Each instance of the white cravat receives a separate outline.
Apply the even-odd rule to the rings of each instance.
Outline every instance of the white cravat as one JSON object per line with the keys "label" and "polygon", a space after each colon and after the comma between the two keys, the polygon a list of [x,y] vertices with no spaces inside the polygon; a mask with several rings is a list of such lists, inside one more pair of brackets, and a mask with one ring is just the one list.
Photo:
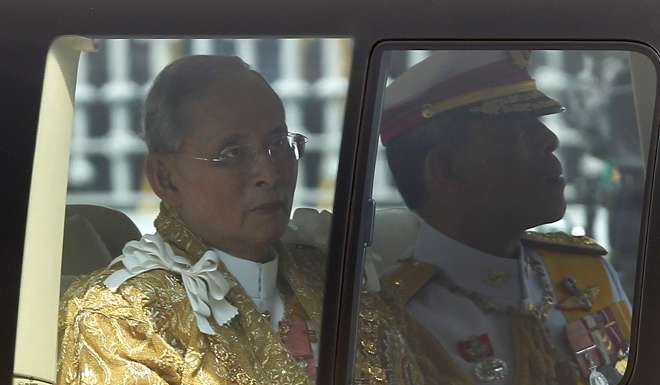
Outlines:
{"label": "white cravat", "polygon": [[211,335],[215,334],[208,317],[212,317],[218,325],[224,325],[237,315],[238,311],[225,297],[229,290],[233,287],[233,283],[217,270],[218,264],[221,259],[216,250],[210,250],[204,253],[198,261],[193,264],[185,257],[175,255],[171,247],[157,234],[147,234],[137,241],[130,241],[124,247],[121,255],[114,260],[111,265],[122,261],[123,268],[116,271],[106,278],[104,283],[111,291],[116,291],[119,286],[127,280],[149,270],[162,269],[174,272],[181,275],[184,287],[201,332]]}
{"label": "white cravat", "polygon": [[[260,312],[271,312],[272,330],[277,330],[279,322],[284,318],[285,304],[277,287],[278,259],[277,254],[270,262],[260,263],[236,257],[217,249],[207,250],[194,265],[187,258],[175,255],[171,247],[157,234],[143,236],[139,241],[130,241],[125,246],[122,254],[111,263],[123,262],[123,268],[116,271],[106,278],[104,283],[110,290],[114,291],[127,280],[149,270],[164,269],[181,275],[185,290],[197,320],[197,324],[201,332],[211,335],[216,335],[208,317],[213,317],[218,325],[224,325],[237,315],[239,311],[224,297],[238,281]],[[234,279],[224,276],[217,268],[219,263],[223,263]],[[318,343],[311,343],[315,361],[318,364]],[[315,328],[308,323],[309,328]]]}
{"label": "white cravat", "polygon": [[233,256],[219,250],[215,250],[221,260],[227,269],[235,278],[243,288],[247,294],[254,303],[258,311],[262,313],[267,312],[271,314],[272,327],[276,331],[280,320],[284,317],[284,303],[277,287],[278,261],[280,260],[276,254],[272,260],[265,263],[261,263]]}

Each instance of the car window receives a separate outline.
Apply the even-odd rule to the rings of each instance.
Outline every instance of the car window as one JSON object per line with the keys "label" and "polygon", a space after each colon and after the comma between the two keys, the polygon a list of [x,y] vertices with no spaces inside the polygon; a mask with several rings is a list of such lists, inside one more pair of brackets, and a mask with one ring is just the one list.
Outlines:
{"label": "car window", "polygon": [[[66,207],[63,214],[64,230],[51,258],[61,258],[59,317],[43,327],[51,332],[58,328],[57,342],[41,351],[49,357],[58,356],[57,368],[45,369],[37,378],[57,383],[82,382],[112,383],[140,379],[147,381],[256,381],[260,383],[305,383],[316,381],[328,243],[351,55],[351,40],[338,38],[258,39],[94,39],[94,51],[81,54],[75,88],[70,85],[69,95],[73,100],[73,129],[56,135],[71,139],[57,153],[69,157],[66,182]],[[33,378],[28,367],[16,371]],[[41,346],[39,341],[28,341],[31,347]],[[50,202],[63,208],[65,202]]]}
{"label": "car window", "polygon": [[293,207],[315,207],[328,210],[332,207],[344,104],[350,60],[350,41],[340,39],[272,39],[194,39],[190,40],[118,39],[97,40],[98,52],[82,55],[77,84],[75,125],[73,131],[67,200],[69,204],[96,204],[124,210],[144,233],[153,230],[152,222],[158,199],[151,192],[148,184],[141,171],[146,149],[140,137],[142,123],[144,98],[155,76],[168,63],[181,56],[218,54],[238,56],[260,73],[272,86],[284,103],[287,128],[291,131],[300,132],[309,137],[304,158],[301,162]]}
{"label": "car window", "polygon": [[[373,121],[375,159],[369,196],[376,206],[371,245],[366,251],[356,332],[354,371],[376,371],[389,381],[432,383],[524,384],[529,383],[619,383],[629,364],[632,304],[643,233],[648,150],[655,92],[643,92],[639,89],[656,89],[656,73],[649,58],[635,49],[591,50],[437,49],[401,44],[381,47],[372,64],[379,69]],[[386,354],[374,347],[385,340],[395,347]]]}
{"label": "car window", "polygon": [[[645,219],[643,210],[657,77],[647,55],[625,50],[480,50],[461,57],[456,51],[398,47],[377,52],[380,81],[373,131],[380,133],[370,197],[377,205],[371,248],[367,249],[358,314],[354,382],[433,383],[437,379],[473,382],[522,381],[529,373],[543,373],[544,379],[617,383],[627,365],[633,292]],[[156,75],[170,62],[199,55],[236,56],[259,74],[282,102],[282,120],[277,108],[254,96],[249,116],[274,116],[282,124],[258,135],[223,137],[224,141],[210,144],[217,137],[197,136],[183,147],[159,152],[190,165],[177,170],[179,179],[212,189],[213,178],[196,173],[208,166],[220,175],[234,169],[233,176],[262,171],[260,186],[278,172],[265,171],[284,154],[299,161],[289,219],[281,239],[288,249],[270,254],[279,258],[286,251],[295,259],[295,269],[278,259],[278,274],[289,274],[279,295],[294,302],[284,301],[262,311],[260,306],[270,300],[250,294],[263,292],[272,260],[261,261],[254,280],[240,280],[244,265],[229,256],[216,255],[226,269],[226,282],[210,284],[207,278],[189,281],[206,286],[210,292],[235,282],[243,288],[245,301],[260,310],[253,321],[269,324],[276,341],[290,359],[287,373],[297,373],[295,380],[272,371],[265,375],[289,383],[317,375],[322,309],[309,293],[322,293],[352,41],[347,39],[96,39],[94,52],[82,54],[77,87],[67,89],[76,104],[70,144],[66,135],[51,143],[53,165],[61,149],[70,155],[65,209],[62,199],[62,232],[60,335],[51,341],[47,338],[34,343],[50,356],[68,349],[70,360],[60,364],[67,381],[82,373],[92,377],[113,367],[79,363],[98,352],[92,346],[115,339],[80,339],[86,347],[71,355],[68,344],[77,338],[69,324],[116,337],[127,347],[137,331],[130,328],[146,321],[166,344],[153,350],[131,350],[147,360],[127,358],[130,373],[145,373],[166,362],[148,361],[159,354],[171,354],[167,360],[184,357],[194,369],[207,365],[194,354],[187,355],[188,335],[173,335],[171,310],[152,306],[154,281],[131,286],[141,274],[155,280],[175,278],[168,282],[179,289],[163,302],[190,304],[188,330],[203,330],[205,318],[223,326],[240,319],[231,317],[224,324],[211,300],[195,302],[183,273],[160,276],[157,270],[168,270],[164,264],[117,274],[115,288],[106,279],[122,267],[139,260],[113,260],[124,255],[127,243],[155,233],[159,225],[153,221],[163,212],[158,193],[143,172],[148,149],[141,126],[146,111],[143,105]],[[507,228],[497,221],[497,211],[485,211],[488,202],[508,196],[506,218],[524,217],[539,207],[552,211],[554,220],[527,227],[519,246],[507,257],[519,261],[514,273],[467,258],[460,263],[434,266],[436,250],[444,255],[445,247],[414,249],[425,236],[435,236],[435,220],[409,208],[401,193],[402,184],[392,174],[388,152],[400,136],[413,130],[416,113],[433,123],[424,128],[432,130],[447,124],[456,131],[463,117],[453,111],[468,107],[481,117],[457,134],[457,141],[435,148],[427,137],[424,151],[400,151],[405,179],[414,173],[446,193],[447,184],[436,179],[461,181],[452,193],[480,206],[479,217],[460,211],[464,233],[492,239]],[[109,313],[110,325],[76,308],[91,288],[104,286],[147,312],[128,316]],[[232,351],[235,347],[259,347],[249,335],[232,335],[233,347],[211,344],[224,369],[246,379],[260,374],[241,369],[254,364],[254,359]],[[525,206],[528,196],[539,198],[553,188],[535,190],[533,195],[523,176],[540,176],[539,186],[553,186],[566,208],[556,207],[556,200]],[[270,218],[287,200],[277,193],[259,196],[252,208]],[[435,294],[417,297],[431,286],[462,303],[432,310]],[[505,58],[509,77],[494,79],[480,73],[481,64],[495,66]],[[56,371],[47,369],[35,376],[23,359],[14,372],[36,380],[52,381]],[[420,76],[413,68],[441,55],[451,62],[432,67]],[[221,113],[221,103],[193,103],[199,115]],[[463,267],[472,274],[464,281],[452,280],[444,266]],[[498,333],[503,327],[516,343],[512,358]],[[519,289],[520,303],[496,292],[510,284]],[[488,244],[469,247],[471,255],[492,254],[503,260]],[[188,215],[161,217],[160,224],[187,223]],[[515,318],[516,323],[494,322],[495,326],[478,317]],[[203,120],[186,121],[202,132],[211,125]],[[485,296],[469,289],[468,282],[487,287]],[[230,88],[229,100],[243,100],[238,88]],[[174,233],[172,256],[184,245]],[[178,187],[160,183],[160,173],[151,173],[159,188]],[[423,168],[414,166],[415,155],[424,154]],[[230,207],[240,205],[235,200],[216,198]],[[437,343],[443,330],[450,330],[449,339]],[[43,266],[59,271],[59,259]],[[227,301],[241,315],[239,301]],[[415,105],[420,97],[440,98]],[[283,129],[306,137],[280,135]],[[452,206],[434,212],[449,215]],[[461,161],[448,164],[448,153]],[[58,192],[57,173],[50,178]],[[106,275],[96,273],[113,263]],[[258,282],[255,292],[245,282]],[[520,356],[534,356],[520,365]],[[209,233],[199,237],[206,246]]]}

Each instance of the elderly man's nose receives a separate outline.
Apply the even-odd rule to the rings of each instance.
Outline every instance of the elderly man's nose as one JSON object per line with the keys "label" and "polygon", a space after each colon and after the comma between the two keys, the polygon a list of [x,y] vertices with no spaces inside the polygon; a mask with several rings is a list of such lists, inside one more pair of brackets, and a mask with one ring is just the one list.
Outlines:
{"label": "elderly man's nose", "polygon": [[266,186],[275,184],[282,174],[276,162],[273,161],[269,152],[268,151],[264,151],[256,156],[253,169],[257,186]]}

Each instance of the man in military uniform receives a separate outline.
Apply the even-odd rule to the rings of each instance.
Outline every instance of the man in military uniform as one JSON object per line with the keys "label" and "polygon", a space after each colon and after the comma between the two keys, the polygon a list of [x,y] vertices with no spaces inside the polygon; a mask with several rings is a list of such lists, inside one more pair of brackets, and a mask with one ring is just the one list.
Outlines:
{"label": "man in military uniform", "polygon": [[561,219],[566,208],[561,164],[553,153],[558,147],[558,138],[539,120],[539,116],[561,112],[564,107],[537,89],[527,70],[529,51],[439,51],[403,73],[386,88],[381,133],[392,173],[406,205],[420,217],[422,223],[418,239],[387,278],[390,288],[405,307],[418,337],[417,351],[426,356],[425,370],[431,382],[459,384],[615,384],[625,368],[630,328],[630,309],[614,269],[601,257],[607,252],[589,238],[526,232],[529,228]]}
{"label": "man in military uniform", "polygon": [[[57,384],[188,384],[286,385],[315,383],[318,360],[318,342],[323,302],[325,250],[280,241],[288,224],[297,173],[297,162],[304,153],[305,137],[287,130],[282,102],[265,80],[237,57],[191,56],[174,61],[157,76],[145,103],[145,137],[149,152],[144,166],[152,188],[163,202],[155,224],[157,232],[127,243],[114,264],[74,283],[63,296],[59,318],[60,338]],[[415,362],[406,358],[406,347],[377,297],[366,293],[364,305],[370,316],[359,331],[360,347],[355,381],[361,384],[422,384]]]}

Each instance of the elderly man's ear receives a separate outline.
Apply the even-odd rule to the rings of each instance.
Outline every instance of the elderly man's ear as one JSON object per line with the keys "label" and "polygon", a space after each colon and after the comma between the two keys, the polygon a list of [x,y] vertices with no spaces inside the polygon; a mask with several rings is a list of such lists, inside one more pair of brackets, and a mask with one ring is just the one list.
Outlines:
{"label": "elderly man's ear", "polygon": [[177,186],[178,182],[175,176],[176,171],[171,158],[165,155],[151,153],[146,156],[144,166],[145,172],[151,186],[156,195],[171,206],[173,208],[178,208],[181,203],[181,195]]}

